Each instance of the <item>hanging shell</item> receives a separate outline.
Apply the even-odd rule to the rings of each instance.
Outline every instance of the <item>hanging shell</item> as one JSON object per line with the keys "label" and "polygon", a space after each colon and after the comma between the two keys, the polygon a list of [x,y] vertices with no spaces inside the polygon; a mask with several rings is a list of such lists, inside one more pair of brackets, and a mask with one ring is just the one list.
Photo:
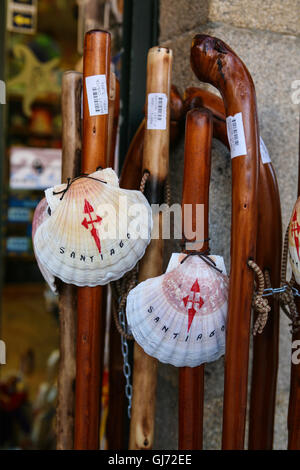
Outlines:
{"label": "hanging shell", "polygon": [[218,272],[197,256],[190,256],[181,264],[158,277],[149,279],[141,283],[128,294],[126,310],[128,325],[135,339],[145,352],[163,362],[179,367],[187,366],[194,367],[206,362],[214,361],[225,353],[225,334],[227,310],[228,284],[227,276]]}
{"label": "hanging shell", "polygon": [[293,210],[292,215],[289,226],[289,256],[293,273],[297,283],[300,284],[300,197],[296,203]]}
{"label": "hanging shell", "polygon": [[45,190],[50,215],[37,227],[33,240],[36,257],[43,270],[67,283],[79,286],[89,286],[104,285],[113,280],[117,280],[134,267],[138,261],[142,257],[149,242],[152,226],[152,220],[151,209],[146,199],[140,191],[132,191],[119,188],[117,176],[112,169],[104,169],[90,175],[76,179],[69,185],[61,185]]}

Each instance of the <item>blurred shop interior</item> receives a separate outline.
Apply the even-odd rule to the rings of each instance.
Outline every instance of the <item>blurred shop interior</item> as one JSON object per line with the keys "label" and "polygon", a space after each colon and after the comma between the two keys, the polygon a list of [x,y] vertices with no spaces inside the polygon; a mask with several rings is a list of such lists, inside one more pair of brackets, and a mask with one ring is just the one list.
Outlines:
{"label": "blurred shop interior", "polygon": [[[33,213],[45,189],[61,182],[61,133],[62,129],[61,106],[61,82],[63,73],[68,70],[82,71],[83,36],[86,30],[97,28],[109,30],[112,36],[112,58],[113,68],[118,78],[122,75],[121,96],[121,113],[117,154],[120,167],[129,142],[136,129],[142,113],[145,90],[144,80],[139,80],[139,74],[144,75],[146,64],[146,51],[155,43],[157,36],[156,1],[93,0],[0,0],[0,78],[6,83],[6,104],[0,107],[1,140],[0,145],[1,200],[1,245],[2,249],[1,276],[2,301],[0,338],[9,346],[6,352],[6,366],[0,368],[0,448],[39,449],[55,449],[55,405],[57,396],[56,381],[59,358],[58,311],[57,298],[45,284],[35,261],[31,238]],[[136,60],[132,66],[128,44],[135,54]],[[152,15],[140,15],[141,2],[144,10],[148,8]],[[137,29],[144,31],[143,38],[137,33]],[[135,89],[134,98],[130,90]],[[100,438],[105,441],[103,431]]]}

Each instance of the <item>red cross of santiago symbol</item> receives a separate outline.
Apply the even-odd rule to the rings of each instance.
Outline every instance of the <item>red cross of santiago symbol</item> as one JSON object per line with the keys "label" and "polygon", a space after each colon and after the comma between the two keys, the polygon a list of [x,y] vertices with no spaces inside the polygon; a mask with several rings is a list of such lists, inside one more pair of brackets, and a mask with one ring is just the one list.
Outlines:
{"label": "red cross of santiago symbol", "polygon": [[85,199],[84,208],[84,214],[88,214],[89,220],[85,217],[81,224],[87,229],[89,229],[89,227],[90,223],[92,227],[90,232],[95,241],[97,247],[99,251],[100,254],[101,252],[101,248],[100,239],[98,231],[94,225],[94,224],[99,223],[101,223],[102,219],[101,217],[97,215],[95,220],[94,221],[91,214],[95,211],[94,210],[91,204]]}
{"label": "red cross of santiago symbol", "polygon": [[[189,294],[188,295],[182,299],[184,303],[185,308],[186,307],[191,303],[190,309],[189,307],[188,310],[188,332],[189,332],[193,319],[197,311],[193,306],[198,305],[198,309],[200,309],[204,303],[204,301],[200,295],[200,289],[197,278],[196,280],[191,287],[192,297],[191,299]],[[196,300],[196,297],[198,293],[198,300]]]}
{"label": "red cross of santiago symbol", "polygon": [[292,220],[292,228],[291,230],[294,235],[294,237],[297,253],[299,259],[299,250],[300,246],[299,239],[300,227],[297,220],[297,211],[295,210]]}

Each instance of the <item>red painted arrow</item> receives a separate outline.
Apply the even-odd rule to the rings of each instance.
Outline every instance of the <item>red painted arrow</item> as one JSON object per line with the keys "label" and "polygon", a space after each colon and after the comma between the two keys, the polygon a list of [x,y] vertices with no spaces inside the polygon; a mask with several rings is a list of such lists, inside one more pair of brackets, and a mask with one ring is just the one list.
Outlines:
{"label": "red painted arrow", "polygon": [[97,215],[95,220],[92,219],[92,215],[90,214],[94,212],[94,210],[91,204],[85,199],[84,208],[84,213],[88,214],[90,220],[88,220],[85,217],[81,223],[87,230],[89,228],[89,224],[91,224],[92,228],[91,230],[91,234],[94,239],[99,252],[100,254],[101,252],[101,246],[100,239],[98,231],[94,225],[95,223],[99,223],[103,220],[102,219],[101,217]]}
{"label": "red painted arrow", "polygon": [[197,278],[196,280],[191,287],[191,291],[193,294],[191,300],[189,295],[183,298],[184,306],[187,307],[188,303],[191,301],[192,305],[188,310],[188,333],[189,331],[195,315],[198,311],[193,306],[198,304],[199,308],[200,309],[204,303],[204,302],[201,296],[198,301],[195,299],[197,293],[200,293],[200,289],[199,284]]}

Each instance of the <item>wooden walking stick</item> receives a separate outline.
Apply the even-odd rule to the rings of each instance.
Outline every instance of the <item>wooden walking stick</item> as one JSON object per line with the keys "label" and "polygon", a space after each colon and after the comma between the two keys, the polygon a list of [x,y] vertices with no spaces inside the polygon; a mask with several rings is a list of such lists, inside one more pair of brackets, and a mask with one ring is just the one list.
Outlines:
{"label": "wooden walking stick", "polygon": [[[105,312],[101,311],[102,297],[102,287],[80,287],[78,291],[77,355],[75,434],[75,449],[99,449],[99,431],[101,384],[103,365],[103,356],[105,325]],[[87,92],[87,78],[96,75],[105,76],[104,80],[98,77],[101,82],[102,89],[106,86],[109,95],[110,57],[110,35],[107,31],[93,30],[87,33],[85,37],[84,52],[83,85],[83,148],[82,171],[86,173],[92,173],[98,166],[106,167],[107,156],[108,114],[97,114],[98,104],[94,103],[96,115],[90,115]]]}
{"label": "wooden walking stick", "polygon": [[[209,189],[211,162],[212,124],[212,119],[210,111],[203,109],[192,109],[187,113],[186,120],[184,164],[183,193],[182,198],[182,209],[184,215],[185,204],[193,204],[193,212],[192,221],[193,231],[196,231],[196,204],[204,204],[204,226],[203,228],[204,240],[202,244],[195,243],[195,249],[200,253],[209,250],[208,233]],[[185,367],[179,369],[179,444],[178,448],[181,450],[189,450],[202,449],[203,433],[204,382],[204,365],[195,368]],[[188,240],[188,242],[195,242],[195,240]]]}
{"label": "wooden walking stick", "polygon": [[[108,449],[120,449],[124,448],[125,408],[125,397],[124,395],[125,383],[123,371],[123,359],[121,354],[120,341],[120,335],[115,326],[114,322],[112,322],[110,334],[110,397],[109,401],[110,405],[107,429]],[[125,158],[120,179],[120,187],[127,189],[139,189],[142,177],[143,151],[145,124],[144,118],[132,140]],[[170,95],[170,144],[174,143],[179,133],[179,125],[182,118],[183,110],[183,101],[176,87],[172,84]]]}
{"label": "wooden walking stick", "polygon": [[[257,225],[257,189],[259,161],[259,139],[256,109],[256,101],[254,85],[250,75],[244,64],[226,44],[220,40],[206,35],[196,35],[193,40],[191,52],[191,62],[192,68],[197,76],[201,81],[208,82],[218,88],[222,95],[232,137],[231,147],[232,165],[232,219],[231,242],[231,260],[225,366],[224,406],[223,415],[223,449],[244,449],[244,443],[247,397],[248,364],[251,310],[253,291],[253,274],[248,266],[249,259],[255,259],[256,253]],[[238,136],[234,125],[238,126]]]}
{"label": "wooden walking stick", "polygon": [[[255,450],[272,449],[273,441],[277,373],[278,367],[279,317],[279,302],[277,298],[271,297],[269,301],[271,308],[266,325],[262,333],[254,336],[253,353],[253,362],[250,407],[249,438],[249,449]],[[263,160],[261,155],[259,166],[259,180],[258,191],[259,197],[257,249],[256,262],[269,277],[272,286],[279,286],[281,277],[281,257],[282,235],[281,212],[279,193],[275,172],[271,161]],[[186,92],[185,109],[201,105],[210,109],[214,117],[214,136],[229,147],[226,129],[226,119],[224,105],[220,98],[205,90],[197,88],[188,88]]]}
{"label": "wooden walking stick", "polygon": [[[300,364],[295,363],[291,361],[291,369],[290,390],[288,414],[288,450],[300,450]],[[299,151],[298,174],[298,190],[297,195],[300,196],[300,125],[299,128]],[[297,341],[296,346],[296,351],[299,347],[300,335],[300,331],[296,331],[298,332],[293,333],[292,342]],[[297,296],[295,299],[298,315],[300,311],[300,300]],[[295,287],[300,291],[300,286],[295,282]],[[292,347],[292,353],[295,352]]]}
{"label": "wooden walking stick", "polygon": [[[75,286],[58,282],[59,296],[60,328],[60,361],[58,377],[58,397],[56,417],[57,450],[73,450],[74,438],[75,391],[76,363],[76,313],[77,291]],[[82,74],[74,71],[64,72],[62,83],[62,182],[66,182],[68,178],[74,178],[80,174],[81,160],[81,106]]]}
{"label": "wooden walking stick", "polygon": [[[149,50],[147,63],[146,110],[146,126],[144,140],[143,165],[143,171],[147,170],[150,174],[145,186],[145,195],[150,203],[161,204],[164,199],[164,189],[168,171],[169,149],[169,106],[171,79],[172,51],[166,48],[154,47]],[[153,444],[156,384],[157,377],[157,360],[147,355],[137,343],[135,343],[134,350],[133,390],[132,413],[130,432],[130,449],[151,449]],[[151,277],[157,276],[162,273],[163,253],[163,243],[161,238],[152,240],[140,264],[139,282]],[[161,218],[158,213],[154,218],[154,223],[159,224]]]}

